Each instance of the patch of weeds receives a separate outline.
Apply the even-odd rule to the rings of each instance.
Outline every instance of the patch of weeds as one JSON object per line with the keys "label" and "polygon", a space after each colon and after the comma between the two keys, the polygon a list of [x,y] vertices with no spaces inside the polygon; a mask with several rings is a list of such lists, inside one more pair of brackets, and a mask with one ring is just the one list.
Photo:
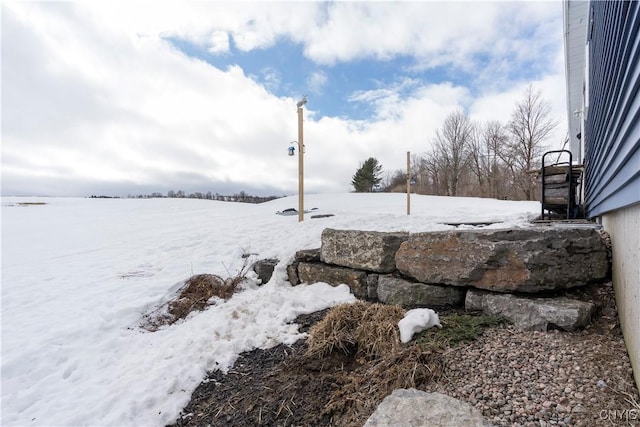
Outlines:
{"label": "patch of weeds", "polygon": [[422,347],[430,347],[437,346],[444,347],[448,345],[454,346],[462,342],[474,341],[482,334],[484,329],[505,323],[504,319],[498,316],[484,315],[475,315],[454,313],[447,315],[441,316],[440,321],[443,327],[441,329],[437,328],[432,328],[419,334],[414,340],[416,344]]}
{"label": "patch of weeds", "polygon": [[186,318],[191,312],[205,310],[211,303],[214,297],[225,300],[230,299],[237,290],[239,285],[245,280],[248,268],[246,260],[242,268],[235,276],[225,279],[215,274],[203,274],[195,275],[188,279],[180,289],[175,297],[149,312],[143,315],[141,327],[147,331],[154,332],[163,326],[170,325]]}

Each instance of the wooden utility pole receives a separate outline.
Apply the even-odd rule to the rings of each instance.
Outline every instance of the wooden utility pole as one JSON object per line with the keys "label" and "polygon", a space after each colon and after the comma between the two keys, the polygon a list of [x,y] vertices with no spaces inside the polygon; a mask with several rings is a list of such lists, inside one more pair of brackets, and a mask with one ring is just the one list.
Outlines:
{"label": "wooden utility pole", "polygon": [[410,159],[410,153],[408,150],[407,155],[407,179],[406,183],[407,193],[407,215],[410,215],[410,198],[411,180]]}
{"label": "wooden utility pole", "polygon": [[307,101],[306,96],[297,103],[298,127],[298,136],[299,162],[298,179],[299,183],[298,217],[300,223],[304,220],[304,152],[303,125],[303,107]]}

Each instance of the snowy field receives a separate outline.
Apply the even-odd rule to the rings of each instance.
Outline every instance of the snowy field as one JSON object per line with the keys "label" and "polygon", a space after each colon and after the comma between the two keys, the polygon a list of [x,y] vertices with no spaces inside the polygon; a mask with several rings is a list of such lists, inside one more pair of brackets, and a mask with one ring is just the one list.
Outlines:
{"label": "snowy field", "polygon": [[[468,222],[499,222],[493,228],[526,226],[528,220],[539,214],[540,206],[538,202],[513,202],[471,198],[449,198],[411,195],[411,216],[406,216],[406,195],[377,193],[307,195],[304,207],[319,209],[312,214],[336,214],[331,218],[298,220],[298,216],[278,216],[274,212],[298,206],[296,196],[257,205],[186,199],[150,199],[2,198],[1,354],[2,398],[0,425],[7,426],[160,426],[173,422],[209,369],[228,370],[240,352],[294,342],[302,336],[295,325],[287,324],[298,316],[354,299],[346,286],[334,287],[321,283],[291,287],[286,280],[285,268],[297,250],[320,247],[320,235],[324,228],[411,232],[453,229],[443,223]],[[226,277],[236,274],[243,266],[242,254],[252,254],[249,259],[276,258],[281,260],[270,282],[258,288],[256,277],[228,302],[220,302],[203,312],[192,314],[187,320],[153,333],[139,329],[142,314],[167,301],[192,274],[211,273]],[[42,202],[46,205],[18,205],[24,202]]]}

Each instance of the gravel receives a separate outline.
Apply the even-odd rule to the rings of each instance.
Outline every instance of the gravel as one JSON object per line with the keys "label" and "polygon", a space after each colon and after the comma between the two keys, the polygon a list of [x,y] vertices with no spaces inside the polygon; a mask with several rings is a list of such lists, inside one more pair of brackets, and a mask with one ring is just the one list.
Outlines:
{"label": "gravel", "polygon": [[619,327],[611,288],[602,288],[611,294],[607,304],[589,327],[582,331],[569,333],[560,331],[534,332],[521,331],[509,326],[487,329],[479,340],[454,347],[447,355],[445,375],[430,391],[437,391],[470,403],[478,409],[491,424],[498,426],[629,426],[640,426],[640,402],[624,341]]}

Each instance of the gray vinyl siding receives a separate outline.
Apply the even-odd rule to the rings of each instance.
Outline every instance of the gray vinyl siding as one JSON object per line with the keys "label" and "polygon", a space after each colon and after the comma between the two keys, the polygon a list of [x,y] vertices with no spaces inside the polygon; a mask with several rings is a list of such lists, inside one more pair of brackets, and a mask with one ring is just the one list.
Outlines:
{"label": "gray vinyl siding", "polygon": [[598,216],[604,213],[640,202],[640,99],[638,95],[640,84],[640,2],[618,1],[591,1],[590,22],[587,34],[589,58],[589,104],[585,120],[585,204],[588,217]]}

